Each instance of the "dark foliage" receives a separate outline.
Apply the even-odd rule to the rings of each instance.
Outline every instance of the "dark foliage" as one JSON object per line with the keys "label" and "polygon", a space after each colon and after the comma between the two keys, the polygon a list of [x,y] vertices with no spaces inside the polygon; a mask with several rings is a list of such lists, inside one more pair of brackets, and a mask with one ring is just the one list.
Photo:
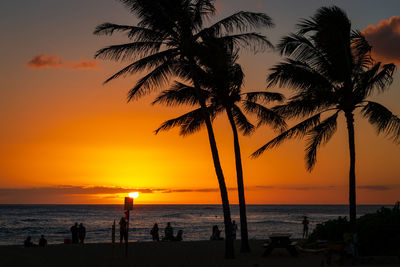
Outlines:
{"label": "dark foliage", "polygon": [[[358,250],[361,255],[397,255],[400,251],[400,211],[398,206],[392,209],[382,207],[377,212],[364,215],[357,219],[358,239]],[[345,233],[351,232],[351,226],[346,217],[339,217],[338,219],[330,220],[318,225],[314,230],[307,241],[311,243],[317,240],[326,240],[335,242],[342,241]]]}

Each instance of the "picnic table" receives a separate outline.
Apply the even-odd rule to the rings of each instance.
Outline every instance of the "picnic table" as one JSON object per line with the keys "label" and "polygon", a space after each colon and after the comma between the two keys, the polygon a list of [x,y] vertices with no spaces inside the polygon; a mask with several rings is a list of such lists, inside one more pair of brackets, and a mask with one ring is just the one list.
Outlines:
{"label": "picnic table", "polygon": [[291,241],[290,238],[292,234],[288,233],[272,233],[269,237],[270,242],[264,246],[266,247],[266,248],[262,256],[265,257],[269,255],[275,248],[286,248],[290,255],[294,257],[297,257],[298,253],[295,247],[296,243]]}

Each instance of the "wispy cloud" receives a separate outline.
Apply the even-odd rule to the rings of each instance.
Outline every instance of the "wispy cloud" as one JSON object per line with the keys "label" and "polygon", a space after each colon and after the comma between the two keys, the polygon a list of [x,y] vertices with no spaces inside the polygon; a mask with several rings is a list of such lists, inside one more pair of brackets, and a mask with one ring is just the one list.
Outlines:
{"label": "wispy cloud", "polygon": [[376,25],[371,25],[362,31],[366,38],[373,47],[372,51],[374,56],[377,60],[382,61],[386,63],[391,63],[400,64],[400,16],[393,16],[387,20],[382,20]]}
{"label": "wispy cloud", "polygon": [[75,62],[67,61],[64,62],[61,57],[54,55],[50,55],[42,54],[33,57],[30,61],[26,63],[26,66],[33,69],[56,68],[61,68],[75,70],[93,70],[98,68],[98,60],[87,60],[83,57],[78,61]]}
{"label": "wispy cloud", "polygon": [[[142,194],[163,193],[169,194],[172,193],[180,193],[201,192],[205,193],[210,192],[219,192],[219,188],[180,188],[176,189],[172,188],[141,188],[109,187],[93,186],[91,187],[79,186],[59,185],[61,186],[43,187],[19,188],[0,188],[0,195],[7,196],[40,194],[47,195],[82,195],[105,194],[120,194],[137,191]],[[247,187],[246,190],[266,190],[271,189],[304,191],[317,190],[333,190],[341,188],[340,186],[320,186],[298,185],[294,186],[284,185],[260,185]],[[359,185],[358,189],[381,191],[389,190],[398,188],[400,186],[394,185]],[[229,187],[228,190],[231,191],[237,190],[237,187]]]}

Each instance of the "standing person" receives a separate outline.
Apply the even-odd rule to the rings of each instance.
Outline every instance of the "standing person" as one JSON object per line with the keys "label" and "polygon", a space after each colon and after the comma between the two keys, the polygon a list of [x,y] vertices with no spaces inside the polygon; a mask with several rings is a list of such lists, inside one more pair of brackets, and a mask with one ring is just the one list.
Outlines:
{"label": "standing person", "polygon": [[165,230],[165,235],[163,239],[165,241],[172,241],[174,238],[173,233],[173,229],[170,223],[171,222],[168,222],[166,227]]}
{"label": "standing person", "polygon": [[308,221],[307,216],[304,216],[304,218],[302,222],[303,226],[303,239],[308,237],[309,223],[309,219]]}
{"label": "standing person", "polygon": [[72,243],[74,244],[78,243],[78,223],[75,223],[70,229],[72,236]]}
{"label": "standing person", "polygon": [[236,233],[238,229],[238,227],[235,222],[235,220],[233,220],[232,223],[232,236],[233,240],[236,240]]}
{"label": "standing person", "polygon": [[120,230],[120,245],[121,245],[124,238],[126,244],[127,240],[127,233],[128,235],[127,228],[127,222],[124,217],[121,217],[120,222],[119,220]]}
{"label": "standing person", "polygon": [[150,232],[150,233],[152,236],[153,241],[159,241],[159,230],[158,225],[156,222],[153,227]]}
{"label": "standing person", "polygon": [[39,247],[46,247],[47,245],[47,241],[44,236],[45,235],[41,235],[41,238],[40,238],[38,243]]}
{"label": "standing person", "polygon": [[79,241],[82,245],[84,242],[84,241],[86,234],[86,229],[83,225],[82,223],[79,224],[78,233]]}

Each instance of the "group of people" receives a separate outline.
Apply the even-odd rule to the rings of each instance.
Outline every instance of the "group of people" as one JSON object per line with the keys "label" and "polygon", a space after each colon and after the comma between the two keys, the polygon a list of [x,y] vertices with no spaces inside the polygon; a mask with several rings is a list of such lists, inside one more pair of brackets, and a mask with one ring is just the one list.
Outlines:
{"label": "group of people", "polygon": [[38,245],[34,244],[32,241],[32,237],[30,236],[27,237],[24,242],[24,247],[33,247],[37,246],[42,247],[46,247],[47,245],[47,241],[44,236],[45,235],[41,235],[40,239],[39,240]]}
{"label": "group of people", "polygon": [[[181,230],[178,231],[176,236],[174,236],[173,231],[173,229],[170,222],[168,222],[167,225],[164,230],[164,236],[162,239],[162,241],[182,241],[183,239],[183,231]],[[153,241],[160,241],[159,230],[158,224],[156,222],[150,232]]]}
{"label": "group of people", "polygon": [[72,243],[75,244],[79,243],[83,244],[86,236],[86,229],[81,222],[78,226],[78,223],[75,223],[70,229],[72,236]]}
{"label": "group of people", "polygon": [[[221,230],[219,230],[218,225],[214,225],[212,228],[212,235],[210,236],[210,240],[223,240],[223,237],[220,236],[221,232]],[[235,221],[236,220],[233,220],[231,225],[232,229],[231,230],[232,239],[235,240],[236,240],[236,233],[238,229],[238,227]]]}

